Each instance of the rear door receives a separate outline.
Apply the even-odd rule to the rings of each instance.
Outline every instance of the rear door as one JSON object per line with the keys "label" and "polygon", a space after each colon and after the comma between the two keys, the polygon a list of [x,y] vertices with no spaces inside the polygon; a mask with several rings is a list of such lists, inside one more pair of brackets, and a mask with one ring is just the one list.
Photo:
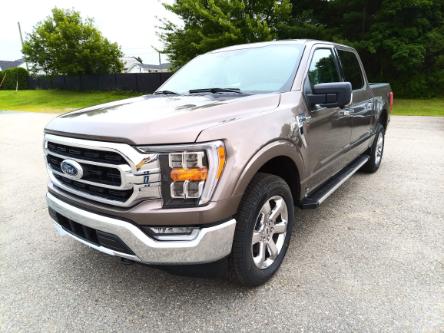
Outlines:
{"label": "rear door", "polygon": [[[309,150],[310,179],[307,184],[311,190],[315,188],[333,175],[345,166],[344,159],[344,153],[348,148],[350,143],[351,129],[350,117],[340,107],[324,107],[319,105],[315,105],[309,108],[310,118],[307,124],[305,136],[307,141],[307,146]],[[312,52],[309,66],[304,83],[304,94],[310,94],[314,85],[322,83],[338,82],[342,81],[334,48],[329,45],[322,46],[317,45]]]}
{"label": "rear door", "polygon": [[345,111],[350,113],[352,130],[351,131],[351,145],[356,146],[368,139],[371,134],[372,126],[374,119],[373,95],[370,88],[367,83],[365,75],[362,69],[361,63],[357,54],[353,49],[337,47],[337,53],[339,58],[342,78],[346,82],[351,82],[353,91],[352,96],[352,103],[344,109]]}

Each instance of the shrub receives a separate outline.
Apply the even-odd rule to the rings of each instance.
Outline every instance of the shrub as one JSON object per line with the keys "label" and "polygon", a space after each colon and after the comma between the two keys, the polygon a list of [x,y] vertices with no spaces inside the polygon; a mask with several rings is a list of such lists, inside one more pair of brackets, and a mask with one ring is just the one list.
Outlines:
{"label": "shrub", "polygon": [[83,19],[77,10],[54,8],[51,15],[35,26],[33,32],[28,34],[23,46],[22,51],[25,57],[31,65],[31,71],[36,72],[40,69],[51,75],[75,75],[120,73],[123,69],[123,63],[119,60],[123,55],[119,46],[115,43],[110,42],[94,25],[92,19]]}
{"label": "shrub", "polygon": [[29,74],[27,70],[23,68],[17,67],[16,68],[12,68],[4,70],[5,71],[0,71],[0,85],[1,83],[0,89],[5,90],[15,90],[17,86],[18,81],[18,89],[23,90],[28,88],[28,82]]}

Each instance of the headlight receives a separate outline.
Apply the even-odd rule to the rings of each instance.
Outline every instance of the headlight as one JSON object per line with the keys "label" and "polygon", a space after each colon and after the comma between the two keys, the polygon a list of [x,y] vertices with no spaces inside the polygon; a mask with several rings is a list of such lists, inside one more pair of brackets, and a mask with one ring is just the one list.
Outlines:
{"label": "headlight", "polygon": [[211,198],[224,169],[226,155],[224,145],[222,141],[216,141],[199,144],[168,146],[148,146],[136,147],[141,151],[145,153],[158,153],[161,170],[162,194],[165,208],[184,207],[194,207],[199,205],[203,205],[209,202]]}

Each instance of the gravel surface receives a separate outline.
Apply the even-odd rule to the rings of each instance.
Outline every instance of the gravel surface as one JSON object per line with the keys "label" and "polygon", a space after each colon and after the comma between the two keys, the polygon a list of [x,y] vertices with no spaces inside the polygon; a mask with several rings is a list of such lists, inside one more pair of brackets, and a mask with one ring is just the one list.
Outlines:
{"label": "gravel surface", "polygon": [[173,275],[161,270],[141,265],[124,265],[116,258],[99,253],[68,238],[60,238],[54,231],[46,207],[44,197],[47,179],[42,152],[42,128],[55,115],[24,113],[0,113],[0,332],[103,331],[273,331],[378,331],[443,332],[444,325],[444,118],[393,117],[387,135],[385,155],[380,171],[372,175],[357,173],[317,210],[296,211],[298,226],[294,231],[287,257],[279,273],[267,285],[254,289],[241,288],[222,279]]}

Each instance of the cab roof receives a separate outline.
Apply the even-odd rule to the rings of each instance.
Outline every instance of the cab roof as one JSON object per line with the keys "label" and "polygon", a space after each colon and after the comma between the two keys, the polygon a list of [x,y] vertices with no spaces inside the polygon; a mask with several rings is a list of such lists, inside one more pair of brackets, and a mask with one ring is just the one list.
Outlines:
{"label": "cab roof", "polygon": [[242,44],[230,46],[218,49],[208,52],[209,53],[215,53],[219,52],[236,50],[243,49],[263,47],[267,46],[276,45],[287,44],[285,45],[292,44],[301,44],[305,45],[320,44],[320,43],[324,44],[328,44],[336,46],[346,47],[349,48],[349,46],[328,41],[317,40],[309,39],[288,39],[290,40],[269,41],[265,42],[261,42]]}

